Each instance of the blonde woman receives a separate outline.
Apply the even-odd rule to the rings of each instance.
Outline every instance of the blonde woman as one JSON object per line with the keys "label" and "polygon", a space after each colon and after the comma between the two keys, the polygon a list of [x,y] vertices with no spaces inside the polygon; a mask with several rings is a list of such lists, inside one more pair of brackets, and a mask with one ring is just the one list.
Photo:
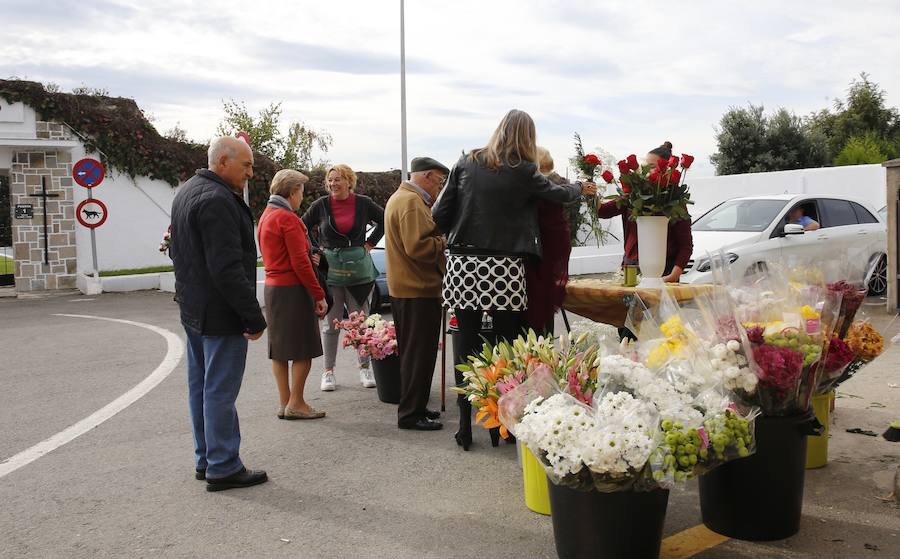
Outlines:
{"label": "blonde woman", "polygon": [[[269,325],[268,336],[269,354],[280,397],[278,417],[282,419],[318,419],[326,414],[309,406],[304,399],[304,389],[311,367],[312,359],[323,354],[317,318],[324,315],[327,309],[324,292],[318,281],[312,262],[306,226],[295,212],[299,210],[308,178],[300,172],[285,169],[277,172],[272,181],[270,190],[271,196],[258,224],[258,238],[266,273],[265,288],[266,319]],[[289,361],[293,379],[289,381]]]}
{"label": "blonde woman", "polygon": [[[582,194],[592,195],[597,191],[594,184],[555,184],[538,171],[535,125],[530,116],[523,111],[512,110],[504,117],[485,147],[476,149],[461,157],[449,176],[447,184],[433,207],[433,215],[438,228],[447,234],[449,253],[443,287],[444,304],[455,310],[463,343],[457,353],[460,362],[480,349],[481,316],[485,310],[492,314],[495,338],[513,339],[520,334],[522,313],[528,306],[524,264],[525,257],[541,257],[542,251],[536,206],[538,200],[565,203],[576,201]],[[471,443],[471,404],[463,397],[459,397],[460,428],[456,435],[456,442],[467,451]],[[461,375],[457,373],[457,383],[462,382]]]}
{"label": "blonde woman", "polygon": [[[302,218],[308,229],[317,236],[319,246],[324,249],[329,269],[327,282],[333,298],[333,304],[326,318],[326,323],[323,330],[325,361],[320,390],[331,391],[337,389],[334,371],[340,332],[335,326],[335,321],[343,318],[345,310],[349,312],[361,311],[368,313],[370,298],[377,274],[369,253],[384,235],[384,210],[368,197],[355,193],[357,175],[348,165],[338,164],[327,168],[325,182],[329,195],[321,197],[312,204]],[[358,361],[359,367],[359,380],[364,387],[371,388],[376,386],[367,358],[360,357]],[[374,230],[366,237],[367,229],[374,224]]]}

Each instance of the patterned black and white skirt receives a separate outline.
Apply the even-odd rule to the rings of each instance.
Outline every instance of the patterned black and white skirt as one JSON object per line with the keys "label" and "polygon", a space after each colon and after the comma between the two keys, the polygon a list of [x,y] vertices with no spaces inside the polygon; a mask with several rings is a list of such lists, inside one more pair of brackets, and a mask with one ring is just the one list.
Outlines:
{"label": "patterned black and white skirt", "polygon": [[456,254],[448,253],[447,258],[447,272],[444,278],[442,292],[445,306],[456,309],[481,310],[523,311],[528,307],[524,261],[522,257]]}

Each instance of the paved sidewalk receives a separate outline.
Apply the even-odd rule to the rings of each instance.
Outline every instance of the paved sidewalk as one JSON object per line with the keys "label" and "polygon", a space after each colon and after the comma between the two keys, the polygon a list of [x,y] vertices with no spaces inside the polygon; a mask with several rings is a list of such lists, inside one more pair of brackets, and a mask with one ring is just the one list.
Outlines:
{"label": "paved sidewalk", "polygon": [[[445,431],[426,433],[397,430],[395,407],[378,402],[374,389],[361,388],[350,351],[339,352],[337,392],[323,394],[317,389],[322,360],[317,360],[309,386],[310,402],[329,413],[325,420],[290,422],[275,419],[276,393],[263,340],[251,344],[248,368],[238,405],[243,435],[242,456],[249,467],[267,469],[272,481],[259,487],[211,494],[194,478],[183,363],[165,380],[132,405],[80,437],[0,479],[0,557],[113,557],[472,558],[555,558],[551,521],[524,508],[515,446],[490,447],[487,431],[476,430],[473,450],[464,454],[453,441],[456,407],[447,406]],[[112,401],[142,381],[163,361],[167,345],[161,336],[138,327],[89,319],[53,316],[60,313],[124,319],[154,325],[183,336],[171,294],[144,292],[86,297],[78,295],[0,301],[0,462],[57,433]],[[838,399],[828,468],[808,472],[802,532],[787,541],[762,544],[728,541],[702,552],[702,529],[680,536],[684,552],[675,555],[672,538],[667,557],[752,558],[900,557],[900,509],[884,501],[900,461],[900,444],[845,432],[854,426],[881,433],[900,413],[900,348],[891,347],[876,363],[844,386]],[[695,487],[671,494],[665,536],[672,537],[701,523]],[[432,392],[433,408],[439,408],[439,371]],[[884,326],[892,318],[879,314],[875,319]],[[900,321],[890,326],[889,336],[900,330]]]}

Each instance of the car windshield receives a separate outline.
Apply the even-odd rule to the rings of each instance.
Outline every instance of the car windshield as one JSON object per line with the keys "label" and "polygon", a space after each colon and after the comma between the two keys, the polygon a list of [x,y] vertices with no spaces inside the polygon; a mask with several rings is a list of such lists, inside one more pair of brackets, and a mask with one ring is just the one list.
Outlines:
{"label": "car windshield", "polygon": [[756,199],[738,199],[724,202],[698,219],[692,226],[692,231],[723,231],[746,232],[759,232],[764,230],[770,225],[787,203],[787,200]]}

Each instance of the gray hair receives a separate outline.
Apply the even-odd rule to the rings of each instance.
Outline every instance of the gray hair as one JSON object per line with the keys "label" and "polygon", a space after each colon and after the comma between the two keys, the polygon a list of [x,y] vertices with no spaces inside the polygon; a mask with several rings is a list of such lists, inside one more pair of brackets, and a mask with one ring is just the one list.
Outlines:
{"label": "gray hair", "polygon": [[214,138],[211,142],[208,151],[208,166],[211,168],[217,165],[219,160],[223,156],[230,158],[234,158],[238,155],[235,143],[235,138],[224,136]]}

